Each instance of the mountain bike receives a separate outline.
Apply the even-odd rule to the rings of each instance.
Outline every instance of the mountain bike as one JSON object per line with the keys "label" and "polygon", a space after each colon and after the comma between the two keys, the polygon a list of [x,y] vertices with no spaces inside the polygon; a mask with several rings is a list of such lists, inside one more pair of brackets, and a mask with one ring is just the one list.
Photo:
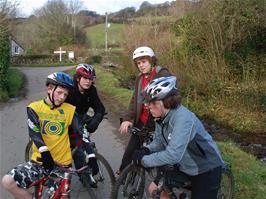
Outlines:
{"label": "mountain bike", "polygon": [[[143,190],[145,183],[145,177],[147,173],[144,168],[139,166],[135,166],[134,164],[130,164],[124,169],[117,180],[114,188],[112,194],[112,199],[120,199],[124,198],[133,199],[150,198],[143,195],[144,191]],[[167,192],[169,197],[172,199],[191,199],[191,185],[188,179],[185,180],[181,183],[173,182],[173,179],[169,179],[169,175],[167,175],[167,171],[173,170],[173,166],[167,165],[156,169],[162,173],[162,174],[158,184],[158,189],[156,193],[151,197],[155,199],[160,198],[160,193],[163,191]],[[218,192],[218,199],[232,199],[234,187],[234,177],[229,166],[225,165],[223,168],[222,177],[220,188]]]}
{"label": "mountain bike", "polygon": [[[145,192],[145,177],[146,175],[146,180],[150,178],[154,178],[157,174],[157,169],[155,168],[147,170],[138,167],[133,165],[134,164],[130,164],[121,172],[113,190],[112,195],[112,199],[123,198],[141,199],[146,193]],[[139,136],[143,146],[145,146],[150,143],[153,139],[153,133],[148,130],[148,128],[144,127],[141,129],[134,127],[133,127],[128,130],[129,134],[133,134]],[[123,187],[121,186],[123,183]],[[122,188],[122,190],[118,189]]]}
{"label": "mountain bike", "polygon": [[[110,165],[103,155],[101,155],[97,150],[96,145],[93,141],[91,144],[93,145],[98,165],[99,169],[99,171],[97,175],[96,176],[92,176],[90,168],[86,168],[86,170],[79,173],[80,179],[82,179],[82,185],[78,177],[72,177],[74,178],[70,181],[74,181],[76,183],[71,183],[72,197],[76,199],[80,197],[73,194],[77,192],[87,195],[83,198],[100,199],[107,199],[111,197],[110,195],[111,195],[112,190],[115,183],[115,178],[114,173]],[[25,151],[25,162],[29,161],[32,153],[32,146],[33,142],[31,139],[26,146]],[[97,184],[97,188],[92,188],[90,185],[89,179],[94,180],[95,180]],[[79,146],[75,146],[72,150],[72,154],[74,154],[76,150]],[[72,170],[70,170],[70,174],[77,173],[72,167]],[[85,127],[84,125],[84,129],[85,131]],[[59,198],[61,197],[56,197]]]}
{"label": "mountain bike", "polygon": [[[32,193],[35,199],[66,199],[70,198],[71,188],[71,183],[70,185],[72,175],[78,175],[89,174],[89,169],[87,165],[77,170],[71,167],[66,167],[61,165],[57,165],[54,170],[51,171],[50,174],[44,177],[38,181],[30,185],[29,189],[33,188],[33,193]],[[87,192],[91,199],[92,198],[103,198],[101,197],[97,197],[94,192],[92,188],[90,188],[88,182],[86,182],[87,188],[88,186]],[[73,196],[73,198],[81,198],[79,197]]]}

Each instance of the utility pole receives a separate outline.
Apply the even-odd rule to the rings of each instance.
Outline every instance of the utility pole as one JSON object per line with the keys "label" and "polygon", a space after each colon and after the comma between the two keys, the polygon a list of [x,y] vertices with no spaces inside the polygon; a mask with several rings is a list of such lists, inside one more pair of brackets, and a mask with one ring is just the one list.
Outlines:
{"label": "utility pole", "polygon": [[106,14],[105,25],[105,52],[107,52],[107,46],[108,48],[107,43],[107,36],[108,22],[108,14],[106,11],[105,16]]}

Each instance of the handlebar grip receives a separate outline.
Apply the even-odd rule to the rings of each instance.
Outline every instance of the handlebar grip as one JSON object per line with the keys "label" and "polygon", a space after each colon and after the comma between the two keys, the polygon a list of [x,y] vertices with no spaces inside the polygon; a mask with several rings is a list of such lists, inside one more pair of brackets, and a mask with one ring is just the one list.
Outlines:
{"label": "handlebar grip", "polygon": [[140,130],[142,129],[140,129],[136,127],[132,127],[128,129],[128,132],[132,134],[137,134],[142,131]]}

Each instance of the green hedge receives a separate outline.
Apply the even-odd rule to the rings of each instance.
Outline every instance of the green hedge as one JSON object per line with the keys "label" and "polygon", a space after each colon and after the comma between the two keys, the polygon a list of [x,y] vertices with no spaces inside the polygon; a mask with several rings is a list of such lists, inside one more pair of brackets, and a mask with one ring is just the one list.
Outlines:
{"label": "green hedge", "polygon": [[4,32],[6,31],[0,33],[0,100],[4,100],[8,98],[7,89],[7,71],[10,65],[10,42],[8,32]]}
{"label": "green hedge", "polygon": [[[37,54],[33,55],[20,55],[12,57],[12,64],[15,65],[20,65],[25,64],[23,65],[36,64],[47,64],[59,62],[59,54]],[[62,62],[67,62],[69,61],[67,56],[68,55],[64,54],[62,56]]]}

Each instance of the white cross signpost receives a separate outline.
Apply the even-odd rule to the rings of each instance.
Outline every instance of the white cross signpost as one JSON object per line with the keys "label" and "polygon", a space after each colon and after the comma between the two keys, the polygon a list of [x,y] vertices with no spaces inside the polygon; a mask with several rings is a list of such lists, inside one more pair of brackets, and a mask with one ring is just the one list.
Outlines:
{"label": "white cross signpost", "polygon": [[60,46],[59,51],[54,51],[55,54],[58,54],[59,52],[60,58],[60,63],[62,60],[62,54],[65,53],[66,53],[66,51],[62,51],[61,48]]}

